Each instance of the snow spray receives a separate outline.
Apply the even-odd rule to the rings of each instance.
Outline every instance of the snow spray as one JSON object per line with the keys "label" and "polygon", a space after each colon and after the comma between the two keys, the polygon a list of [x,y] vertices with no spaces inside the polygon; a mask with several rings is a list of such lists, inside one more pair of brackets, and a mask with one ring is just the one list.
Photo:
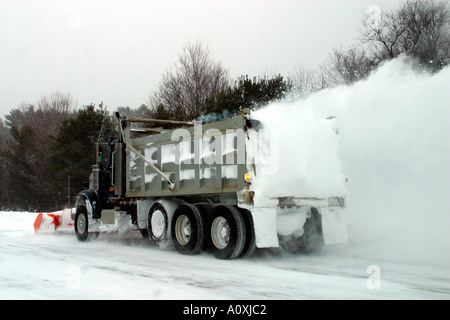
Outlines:
{"label": "snow spray", "polygon": [[[349,249],[354,254],[367,259],[382,259],[412,263],[422,263],[440,266],[450,266],[450,242],[448,234],[450,227],[450,213],[448,207],[448,190],[450,182],[450,119],[450,66],[435,74],[421,72],[410,58],[402,56],[382,65],[367,78],[351,85],[322,90],[304,99],[291,102],[272,103],[260,112],[273,119],[272,123],[280,130],[289,131],[292,138],[298,137],[305,122],[292,125],[292,119],[325,119],[331,116],[336,118],[340,141],[338,151],[343,173],[349,179],[344,188],[348,191],[346,214],[350,240]],[[321,187],[337,185],[339,177],[330,177],[324,172]],[[291,163],[287,170],[292,172],[306,168],[305,164]],[[309,120],[308,125],[321,123]]]}

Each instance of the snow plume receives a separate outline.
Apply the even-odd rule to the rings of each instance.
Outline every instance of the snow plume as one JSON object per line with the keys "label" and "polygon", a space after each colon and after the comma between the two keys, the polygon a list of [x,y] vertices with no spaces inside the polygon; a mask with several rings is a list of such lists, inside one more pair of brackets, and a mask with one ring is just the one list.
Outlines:
{"label": "snow plume", "polygon": [[225,120],[230,118],[236,113],[231,112],[228,110],[224,110],[220,113],[216,113],[216,112],[203,115],[198,118],[197,117],[197,121],[204,123],[208,123],[212,122]]}
{"label": "snow plume", "polygon": [[[450,81],[450,66],[436,74],[422,73],[407,57],[400,57],[384,64],[368,78],[349,86],[343,86],[318,92],[303,100],[286,103],[292,112],[283,115],[291,118],[300,115],[316,118],[337,117],[340,141],[339,152],[343,172],[347,177],[348,205],[346,212],[350,241],[349,248],[353,253],[368,259],[387,260],[445,266],[450,266],[450,213],[448,207],[448,193],[450,181],[450,91],[448,85]],[[273,113],[275,119],[281,115],[277,104],[266,107]],[[290,127],[292,136],[296,136],[298,128]],[[280,128],[286,129],[282,120],[277,120]]]}
{"label": "snow plume", "polygon": [[305,108],[302,100],[297,102],[275,102],[264,108],[257,110],[251,114],[252,119],[257,120],[261,123],[260,131],[249,132],[250,140],[254,149],[250,150],[247,146],[247,154],[251,159],[247,163],[255,163],[255,174],[251,187],[255,192],[254,205],[258,207],[268,206],[270,202],[277,203],[279,197],[314,198],[346,197],[346,191],[343,184],[344,180],[338,155],[338,137],[333,129],[334,119],[324,119],[314,114],[310,108]]}

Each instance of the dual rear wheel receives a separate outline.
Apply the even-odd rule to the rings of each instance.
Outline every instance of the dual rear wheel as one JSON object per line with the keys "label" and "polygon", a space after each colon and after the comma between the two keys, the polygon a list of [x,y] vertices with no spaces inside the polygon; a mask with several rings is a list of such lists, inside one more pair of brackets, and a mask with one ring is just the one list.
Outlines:
{"label": "dual rear wheel", "polygon": [[[210,251],[217,259],[232,259],[253,254],[256,248],[252,217],[249,211],[234,206],[224,205],[219,205],[211,208],[207,205],[197,204],[198,205],[186,204],[181,204],[176,209],[173,214],[169,228],[168,224],[167,213],[159,207],[150,211],[148,223],[150,236],[154,242],[159,243],[154,239],[161,240],[164,236],[171,239],[174,247],[180,254],[191,255],[196,254],[204,250]],[[164,226],[158,229],[157,225]]]}
{"label": "dual rear wheel", "polygon": [[177,251],[183,254],[191,255],[199,253],[204,243],[205,239],[204,221],[202,219],[199,209],[195,206],[191,204],[182,204],[175,211],[172,219],[171,230],[173,245]]}
{"label": "dual rear wheel", "polygon": [[232,259],[253,254],[256,248],[253,221],[249,211],[232,206],[221,205],[214,208],[211,213],[207,228],[208,232],[207,237],[211,253],[218,259]]}

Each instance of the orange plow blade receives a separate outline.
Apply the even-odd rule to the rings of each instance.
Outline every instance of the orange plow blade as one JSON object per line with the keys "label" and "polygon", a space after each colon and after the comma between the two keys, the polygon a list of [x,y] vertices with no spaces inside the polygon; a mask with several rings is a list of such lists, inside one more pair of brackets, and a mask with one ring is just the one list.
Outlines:
{"label": "orange plow blade", "polygon": [[75,209],[68,209],[66,208],[63,210],[50,213],[39,213],[35,220],[34,225],[35,234],[42,233],[50,233],[55,231],[60,228],[70,228],[73,226],[73,222],[72,215]]}

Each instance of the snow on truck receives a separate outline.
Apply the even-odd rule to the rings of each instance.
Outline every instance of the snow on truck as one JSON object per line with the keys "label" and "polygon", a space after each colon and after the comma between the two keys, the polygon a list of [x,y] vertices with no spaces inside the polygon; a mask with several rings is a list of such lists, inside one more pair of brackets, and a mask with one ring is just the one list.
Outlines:
{"label": "snow on truck", "polygon": [[[337,157],[337,135],[333,128],[333,119],[321,119],[313,123],[284,124],[275,129],[271,116],[245,109],[233,118],[210,123],[167,121],[169,120],[125,118],[116,113],[119,136],[109,142],[109,156],[107,165],[93,165],[89,186],[77,195],[74,223],[75,234],[79,241],[86,241],[104,231],[126,232],[132,229],[138,229],[160,247],[172,246],[181,254],[193,254],[209,250],[217,259],[230,259],[251,255],[257,248],[282,247],[291,252],[303,252],[317,249],[326,244],[346,241],[345,221],[342,213],[346,194],[343,184],[340,163]],[[169,125],[172,129],[150,129],[136,128],[136,124]],[[293,135],[285,132],[286,126],[298,126]]]}

